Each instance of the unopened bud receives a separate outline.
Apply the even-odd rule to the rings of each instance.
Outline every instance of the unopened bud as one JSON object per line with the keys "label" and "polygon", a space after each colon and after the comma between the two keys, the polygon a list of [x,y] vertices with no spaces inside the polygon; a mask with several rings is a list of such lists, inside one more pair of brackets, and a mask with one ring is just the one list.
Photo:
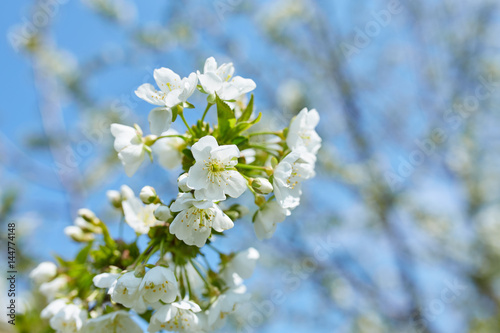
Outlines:
{"label": "unopened bud", "polygon": [[193,189],[187,185],[188,177],[188,173],[184,173],[177,180],[180,191],[185,192],[189,192]]}
{"label": "unopened bud", "polygon": [[172,216],[169,207],[162,205],[161,205],[154,211],[154,215],[157,220],[162,221],[168,221]]}
{"label": "unopened bud", "polygon": [[120,208],[121,206],[122,201],[122,197],[119,191],[114,190],[110,190],[106,192],[106,195],[110,203],[116,208]]}
{"label": "unopened bud", "polygon": [[141,264],[137,266],[134,271],[134,275],[136,278],[140,278],[144,277],[145,273],[145,266]]}
{"label": "unopened bud", "polygon": [[266,195],[272,192],[273,190],[273,186],[270,182],[270,181],[264,178],[257,178],[252,181],[252,187],[257,193],[261,194]]}
{"label": "unopened bud", "polygon": [[255,198],[255,204],[260,207],[261,206],[266,202],[266,200],[264,196],[262,195],[256,195]]}
{"label": "unopened bud", "polygon": [[156,135],[152,135],[152,134],[143,138],[143,141],[145,145],[150,146],[154,144],[158,138]]}
{"label": "unopened bud", "polygon": [[271,159],[271,165],[273,169],[277,166],[279,162],[277,158],[273,156]]}
{"label": "unopened bud", "polygon": [[77,217],[74,222],[75,226],[76,226],[83,230],[82,231],[86,232],[97,233],[102,233],[102,232],[101,228],[98,227],[82,218],[83,217]]}
{"label": "unopened bud", "polygon": [[149,204],[155,202],[157,198],[157,196],[156,192],[154,188],[150,186],[146,186],[142,188],[142,189],[139,196],[143,203],[145,204]]}
{"label": "unopened bud", "polygon": [[95,238],[94,234],[90,233],[85,233],[80,227],[76,226],[69,226],[64,229],[64,233],[75,241],[78,242],[87,242],[91,241]]}
{"label": "unopened bud", "polygon": [[86,208],[83,208],[78,210],[77,214],[84,219],[89,222],[91,222],[93,223],[97,218],[95,214],[90,210]]}

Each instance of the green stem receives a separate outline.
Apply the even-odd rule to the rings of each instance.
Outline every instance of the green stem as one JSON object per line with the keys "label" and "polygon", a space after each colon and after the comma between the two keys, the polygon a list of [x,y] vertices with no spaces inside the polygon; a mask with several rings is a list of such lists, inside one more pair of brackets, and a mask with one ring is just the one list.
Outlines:
{"label": "green stem", "polygon": [[249,137],[261,135],[275,135],[279,137],[281,137],[281,134],[277,132],[252,132],[254,133],[249,133]]}
{"label": "green stem", "polygon": [[237,164],[236,167],[238,168],[254,170],[260,170],[267,171],[272,170],[268,167],[262,166],[249,165],[245,164]]}
{"label": "green stem", "polygon": [[188,130],[194,138],[196,136],[194,132],[187,122],[187,120],[186,120],[184,115],[183,112],[180,112],[179,115],[183,121]]}
{"label": "green stem", "polygon": [[201,119],[202,124],[204,120],[208,111],[213,104],[212,103],[208,103],[206,108]]}
{"label": "green stem", "polygon": [[177,137],[182,139],[186,141],[188,139],[182,135],[164,135],[162,136],[157,137],[156,141],[157,140],[159,139],[166,138]]}
{"label": "green stem", "polygon": [[184,276],[187,284],[189,296],[192,298],[193,294],[190,283],[189,278],[187,271],[186,266],[181,266],[183,267],[184,275]]}
{"label": "green stem", "polygon": [[115,247],[116,245],[115,241],[113,239],[110,234],[108,229],[106,225],[103,221],[99,221],[99,222],[98,226],[101,228],[103,235],[104,240],[106,245],[110,247]]}
{"label": "green stem", "polygon": [[198,274],[204,282],[208,290],[210,290],[210,286],[208,282],[205,277],[200,271],[198,267],[195,265],[193,260],[191,259],[189,259],[189,261]]}

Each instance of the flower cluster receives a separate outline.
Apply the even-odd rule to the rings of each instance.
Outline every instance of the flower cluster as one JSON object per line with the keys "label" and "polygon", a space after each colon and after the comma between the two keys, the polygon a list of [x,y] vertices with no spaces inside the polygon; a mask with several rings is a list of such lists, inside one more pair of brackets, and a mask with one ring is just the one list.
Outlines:
{"label": "flower cluster", "polygon": [[[202,73],[198,71],[182,78],[170,69],[162,68],[153,71],[157,87],[146,82],[135,91],[138,97],[156,106],[148,115],[150,134],[146,135],[138,125],[111,124],[111,133],[115,137],[114,146],[127,174],[131,176],[137,172],[147,156],[169,170],[182,168],[178,181],[178,195],[172,200],[163,200],[153,187],[145,186],[137,196],[127,185],[107,193],[109,201],[123,216],[125,222],[139,236],[148,240],[146,248],[140,250],[137,240],[131,243],[112,237],[105,223],[88,209],[80,210],[73,226],[67,227],[64,232],[74,240],[86,244],[73,261],[66,261],[58,257],[59,266],[44,262],[32,272],[32,278],[51,302],[42,313],[42,317],[50,319],[50,325],[59,332],[141,332],[140,326],[132,318],[137,316],[149,321],[148,331],[208,332],[223,326],[226,317],[248,298],[243,281],[252,275],[259,253],[254,248],[227,254],[214,247],[215,237],[234,227],[236,220],[245,216],[251,210],[244,204],[252,195],[257,208],[252,220],[256,236],[260,239],[271,238],[279,224],[300,204],[302,182],[314,176],[314,170],[321,139],[315,130],[320,118],[317,111],[304,108],[291,122],[289,128],[279,131],[258,132],[251,128],[261,120],[261,114],[254,115],[254,98],[245,96],[256,88],[254,81],[234,75],[233,63],[218,65],[214,58],[208,58]],[[196,107],[188,101],[197,90],[206,96],[207,104],[199,121],[193,126],[188,123],[183,113]],[[204,249],[215,250],[220,259],[216,268],[212,268]],[[171,128],[178,118],[188,129],[182,134]],[[212,107],[216,108],[216,124],[210,124],[205,118]],[[229,206],[225,202],[240,198],[241,203]]]}

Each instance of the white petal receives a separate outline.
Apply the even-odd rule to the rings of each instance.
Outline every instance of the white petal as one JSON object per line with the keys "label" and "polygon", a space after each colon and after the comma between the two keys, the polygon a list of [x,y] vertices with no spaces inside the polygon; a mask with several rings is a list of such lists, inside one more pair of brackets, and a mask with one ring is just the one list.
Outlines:
{"label": "white petal", "polygon": [[219,76],[213,72],[209,72],[205,74],[199,74],[198,77],[200,83],[205,91],[210,94],[213,94],[221,88],[223,82]]}
{"label": "white petal", "polygon": [[245,192],[247,188],[247,181],[239,172],[234,170],[229,170],[231,171],[226,171],[226,184],[224,192],[228,195],[234,198],[237,198]]}
{"label": "white petal", "polygon": [[170,69],[162,67],[154,70],[154,78],[158,86],[163,92],[167,93],[175,89],[180,85],[181,81],[180,76],[174,72]]}
{"label": "white petal", "polygon": [[213,72],[215,72],[217,69],[217,63],[214,57],[210,57],[206,59],[204,67],[204,73]]}
{"label": "white petal", "polygon": [[192,152],[194,157],[196,161],[201,161],[208,160],[211,151],[219,146],[216,139],[212,136],[206,136],[204,137],[203,137],[196,143],[192,146]]}
{"label": "white petal", "polygon": [[101,288],[110,288],[113,283],[120,275],[121,274],[103,273],[98,275],[97,275],[93,278],[93,282],[96,287]]}
{"label": "white petal", "polygon": [[151,111],[148,117],[148,119],[150,126],[151,134],[159,136],[163,135],[170,127],[172,123],[172,113],[171,109],[164,107],[159,107],[161,108],[156,108]]}
{"label": "white petal", "polygon": [[142,85],[134,92],[140,98],[149,103],[156,105],[165,105],[165,104],[162,98],[163,96],[159,94],[157,90],[156,90],[151,84],[147,83]]}
{"label": "white petal", "polygon": [[138,141],[137,133],[136,129],[132,127],[123,125],[121,124],[113,123],[110,128],[112,134],[115,138],[114,145],[115,151],[119,152],[126,147],[130,145],[136,136]]}
{"label": "white petal", "polygon": [[126,174],[130,177],[137,171],[144,160],[145,153],[142,145],[132,145],[123,149],[122,149],[118,155],[124,167]]}

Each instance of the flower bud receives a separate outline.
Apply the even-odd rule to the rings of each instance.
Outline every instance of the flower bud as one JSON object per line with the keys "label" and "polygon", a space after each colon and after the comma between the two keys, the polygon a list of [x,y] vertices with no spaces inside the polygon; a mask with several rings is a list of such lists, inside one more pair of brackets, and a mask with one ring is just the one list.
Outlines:
{"label": "flower bud", "polygon": [[255,204],[260,207],[261,206],[266,202],[266,200],[264,196],[262,195],[256,195],[255,198]]}
{"label": "flower bud", "polygon": [[157,196],[156,192],[154,188],[150,186],[146,186],[142,188],[142,189],[139,196],[143,203],[145,204],[149,204],[155,202],[157,198]]}
{"label": "flower bud", "polygon": [[150,146],[154,144],[158,138],[156,135],[149,135],[143,138],[144,145]]}
{"label": "flower bud", "polygon": [[91,241],[95,238],[94,234],[90,233],[85,233],[80,227],[76,226],[69,226],[64,229],[64,233],[75,241],[78,242],[87,242]]}
{"label": "flower bud", "polygon": [[137,266],[134,271],[134,276],[137,278],[143,278],[146,272],[145,267],[143,264],[141,264]]}
{"label": "flower bud", "polygon": [[271,159],[271,165],[274,169],[279,163],[279,162],[277,158],[273,156]]}
{"label": "flower bud", "polygon": [[78,210],[77,214],[84,219],[89,222],[91,222],[93,223],[97,218],[95,214],[90,210],[86,208],[83,208]]}
{"label": "flower bud", "polygon": [[49,281],[57,275],[57,267],[54,263],[50,262],[41,262],[36,268],[31,271],[30,275],[29,275],[31,279],[33,279],[35,283],[39,284],[44,283]]}
{"label": "flower bud", "polygon": [[257,178],[252,181],[252,187],[257,193],[261,194],[266,195],[272,192],[273,190],[273,185],[267,179],[263,178]]}
{"label": "flower bud", "polygon": [[162,205],[161,205],[154,211],[154,215],[157,220],[162,221],[168,221],[172,216],[169,207]]}
{"label": "flower bud", "polygon": [[102,229],[99,227],[93,224],[88,222],[84,219],[81,217],[77,217],[74,222],[74,225],[82,229],[82,231],[86,232],[95,233],[99,234],[102,233]]}
{"label": "flower bud", "polygon": [[177,180],[180,191],[185,192],[189,192],[193,189],[187,185],[188,176],[188,173],[184,173]]}
{"label": "flower bud", "polygon": [[122,197],[119,191],[114,190],[110,190],[106,192],[106,195],[110,203],[116,208],[120,208],[121,206],[122,201]]}

